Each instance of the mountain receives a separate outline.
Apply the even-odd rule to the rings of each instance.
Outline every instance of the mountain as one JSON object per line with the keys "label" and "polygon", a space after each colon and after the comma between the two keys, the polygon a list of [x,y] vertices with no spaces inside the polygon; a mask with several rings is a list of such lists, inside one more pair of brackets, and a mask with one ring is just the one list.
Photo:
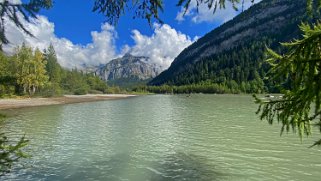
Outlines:
{"label": "mountain", "polygon": [[304,22],[311,19],[306,14],[306,0],[263,0],[224,24],[210,32],[188,47],[179,54],[172,63],[168,70],[163,72],[149,83],[151,85],[160,85],[164,84],[173,85],[184,85],[201,83],[205,81],[220,84],[242,84],[256,87],[262,89],[271,89],[270,82],[262,82],[263,78],[270,67],[262,62],[265,58],[266,46],[281,53],[282,49],[279,42],[286,42],[296,38],[300,37],[300,31],[298,26],[302,21]]}
{"label": "mountain", "polygon": [[123,57],[112,60],[105,65],[101,66],[97,69],[95,73],[103,80],[111,84],[126,87],[126,86],[122,84],[136,83],[148,80],[157,76],[161,72],[161,68],[155,64],[151,64],[149,57],[138,56],[134,56],[130,54],[125,54]]}

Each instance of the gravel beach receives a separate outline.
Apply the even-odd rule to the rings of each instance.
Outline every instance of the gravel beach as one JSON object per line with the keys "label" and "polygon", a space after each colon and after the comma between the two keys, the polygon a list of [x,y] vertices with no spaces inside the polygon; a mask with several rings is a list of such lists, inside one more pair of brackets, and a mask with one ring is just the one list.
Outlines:
{"label": "gravel beach", "polygon": [[0,110],[7,109],[19,108],[28,107],[40,106],[51,105],[68,104],[86,102],[100,101],[107,100],[121,99],[124,98],[133,97],[137,95],[119,94],[88,94],[86,95],[65,95],[61,97],[45,98],[26,98],[0,99]]}

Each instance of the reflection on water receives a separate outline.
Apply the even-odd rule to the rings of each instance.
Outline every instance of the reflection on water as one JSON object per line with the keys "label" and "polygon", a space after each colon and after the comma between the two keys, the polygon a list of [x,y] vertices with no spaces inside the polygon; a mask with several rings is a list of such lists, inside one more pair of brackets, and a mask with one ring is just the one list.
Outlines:
{"label": "reflection on water", "polygon": [[290,134],[279,138],[279,126],[270,126],[264,122],[259,122],[255,113],[256,107],[249,96],[213,95],[192,95],[192,97],[167,95],[154,95],[111,101],[31,108],[8,111],[11,116],[3,125],[3,130],[11,130],[10,137],[20,137],[24,132],[31,141],[28,151],[34,156],[30,159],[23,160],[22,164],[16,166],[12,173],[3,178],[7,180],[135,180],[154,180],[158,181],[167,180],[318,180],[321,175],[319,171],[321,166],[320,151],[316,148],[310,149],[306,148],[313,142],[314,138],[310,138],[301,144],[297,136]]}

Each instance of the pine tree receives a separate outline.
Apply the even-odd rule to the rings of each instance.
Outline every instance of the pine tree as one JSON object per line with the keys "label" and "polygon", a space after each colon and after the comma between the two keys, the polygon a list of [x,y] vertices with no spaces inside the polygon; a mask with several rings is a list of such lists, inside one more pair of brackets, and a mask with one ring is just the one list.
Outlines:
{"label": "pine tree", "polygon": [[[281,134],[285,131],[298,131],[301,139],[303,135],[311,135],[311,126],[314,125],[318,126],[321,132],[321,50],[321,22],[311,26],[303,23],[300,27],[304,35],[302,39],[287,43],[281,44],[288,49],[287,54],[281,55],[269,49],[269,54],[271,57],[268,61],[272,67],[269,74],[271,79],[281,85],[285,85],[287,83],[289,85],[281,87],[282,89],[283,97],[279,99],[262,100],[256,97],[256,102],[260,104],[258,111],[261,119],[266,119],[271,125],[275,120],[282,124]],[[314,144],[321,145],[321,139]]]}
{"label": "pine tree", "polygon": [[44,57],[47,63],[46,66],[46,70],[49,77],[49,81],[52,83],[56,84],[60,84],[61,80],[61,75],[62,69],[58,62],[55,50],[52,44],[47,48],[49,49],[44,50]]}

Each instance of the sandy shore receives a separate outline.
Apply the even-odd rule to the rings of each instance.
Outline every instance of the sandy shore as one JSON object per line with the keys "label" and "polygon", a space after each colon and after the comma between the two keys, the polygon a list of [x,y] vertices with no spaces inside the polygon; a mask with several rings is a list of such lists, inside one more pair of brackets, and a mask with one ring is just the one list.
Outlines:
{"label": "sandy shore", "polygon": [[86,95],[66,95],[62,97],[46,98],[29,98],[9,99],[0,99],[0,110],[7,109],[18,108],[29,107],[40,106],[51,105],[68,104],[86,102],[101,101],[106,100],[110,100],[126,98],[135,96],[136,95],[115,94],[90,94]]}

